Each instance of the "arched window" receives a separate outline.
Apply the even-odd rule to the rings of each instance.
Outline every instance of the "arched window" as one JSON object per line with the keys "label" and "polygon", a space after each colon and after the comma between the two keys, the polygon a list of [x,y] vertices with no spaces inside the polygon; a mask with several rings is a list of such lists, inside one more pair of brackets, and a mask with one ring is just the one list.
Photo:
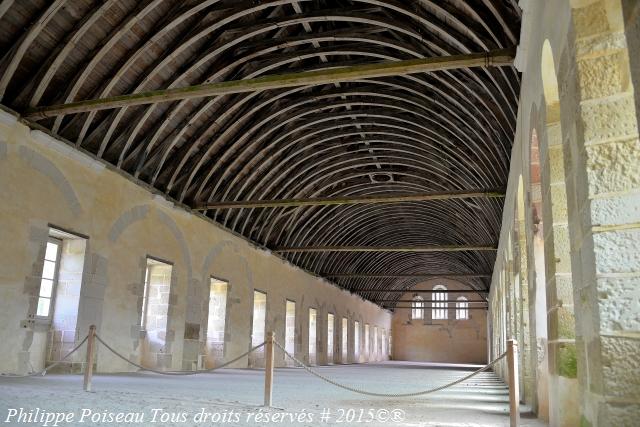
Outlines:
{"label": "arched window", "polygon": [[412,305],[411,316],[412,319],[424,319],[424,303],[423,298],[419,296],[415,296],[412,301]]}
{"label": "arched window", "polygon": [[456,319],[461,320],[465,320],[469,319],[469,312],[468,308],[469,304],[467,299],[463,296],[457,298],[456,307]]}
{"label": "arched window", "polygon": [[447,288],[442,285],[437,285],[433,287],[433,291],[439,291],[432,293],[432,298],[434,302],[432,304],[432,319],[436,320],[441,319],[447,319],[447,304],[446,302],[448,297]]}

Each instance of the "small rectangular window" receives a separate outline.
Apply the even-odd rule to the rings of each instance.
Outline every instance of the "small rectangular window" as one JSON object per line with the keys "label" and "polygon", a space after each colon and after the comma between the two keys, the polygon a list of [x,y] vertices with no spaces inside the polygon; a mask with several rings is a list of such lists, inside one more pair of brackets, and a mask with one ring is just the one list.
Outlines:
{"label": "small rectangular window", "polygon": [[365,357],[369,358],[370,352],[370,329],[369,324],[365,324],[364,333],[364,349],[365,347],[364,353]]}
{"label": "small rectangular window", "polygon": [[425,304],[423,298],[419,296],[415,296],[412,301],[411,318],[414,319],[424,319],[424,310]]}
{"label": "small rectangular window", "polygon": [[335,319],[334,314],[328,313],[327,318],[327,363],[332,364],[334,355],[334,327]]}
{"label": "small rectangular window", "polygon": [[376,326],[374,326],[373,339],[373,354],[374,358],[377,358],[378,352],[378,327]]}
{"label": "small rectangular window", "polygon": [[317,311],[313,308],[309,308],[309,340],[308,344],[309,356],[309,364],[316,364],[316,338],[317,322],[316,324],[317,318]]}
{"label": "small rectangular window", "polygon": [[[251,319],[250,339],[251,347],[255,347],[265,342],[266,327],[267,294],[258,290],[254,290],[253,295],[253,303]],[[258,349],[250,353],[248,363],[249,367],[264,367],[265,359],[265,354],[264,345]]]}
{"label": "small rectangular window", "polygon": [[[294,355],[295,349],[295,318],[296,304],[294,301],[286,300],[286,307],[285,330],[285,349],[289,354]],[[293,364],[293,361],[289,357],[285,357],[285,361],[289,364]]]}
{"label": "small rectangular window", "polygon": [[343,317],[342,320],[342,363],[347,363],[348,361],[348,319]]}
{"label": "small rectangular window", "polygon": [[432,303],[432,319],[437,320],[443,320],[448,318],[448,311],[447,309],[448,305],[446,301],[448,297],[447,288],[441,285],[437,285],[433,288],[432,299],[437,302]]}
{"label": "small rectangular window", "polygon": [[466,298],[462,297],[457,298],[456,307],[456,319],[459,320],[468,320],[469,318],[469,312],[468,308],[469,304]]}
{"label": "small rectangular window", "polygon": [[359,363],[360,351],[361,344],[360,333],[360,324],[358,321],[354,321],[354,353],[355,361]]}
{"label": "small rectangular window", "polygon": [[254,291],[253,307],[252,330],[251,340],[252,346],[256,346],[265,341],[266,317],[266,302],[267,294],[259,291]]}
{"label": "small rectangular window", "polygon": [[40,285],[36,315],[41,318],[50,318],[52,314],[53,300],[58,280],[60,260],[62,250],[62,241],[56,238],[50,237],[47,242],[46,247],[43,268]]}
{"label": "small rectangular window", "polygon": [[207,341],[214,346],[219,355],[222,356],[224,347],[225,323],[228,283],[214,278],[210,278],[209,302],[208,307]]}
{"label": "small rectangular window", "polygon": [[152,258],[148,257],[144,285],[142,307],[140,315],[140,322],[142,330],[162,330],[166,329],[169,304],[170,287],[171,283],[172,265]]}

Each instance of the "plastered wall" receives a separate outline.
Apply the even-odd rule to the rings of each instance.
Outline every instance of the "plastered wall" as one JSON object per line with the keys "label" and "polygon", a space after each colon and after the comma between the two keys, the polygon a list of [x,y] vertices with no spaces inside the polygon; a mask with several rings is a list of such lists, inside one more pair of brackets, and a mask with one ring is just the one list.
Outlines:
{"label": "plastered wall", "polygon": [[[326,317],[328,312],[349,319],[349,361],[353,361],[353,320],[390,330],[391,314],[298,268],[234,235],[212,222],[191,213],[107,166],[38,130],[32,130],[9,112],[0,112],[0,302],[0,372],[20,373],[43,367],[48,327],[33,322],[44,252],[49,225],[87,237],[77,320],[76,341],[85,335],[90,324],[96,324],[100,336],[131,360],[140,361],[144,337],[140,330],[140,317],[147,256],[170,262],[172,267],[170,292],[167,296],[168,312],[163,360],[149,361],[162,368],[193,369],[204,349],[210,276],[228,281],[224,359],[229,360],[249,349],[253,289],[267,292],[267,330],[275,331],[276,339],[284,343],[286,298],[296,302],[296,356],[308,359],[308,308],[312,306],[318,310],[318,364],[326,362]],[[101,372],[127,371],[133,368],[99,346],[96,368]],[[334,354],[341,353],[341,339],[334,338]],[[284,364],[282,352],[276,352],[278,366]],[[245,357],[234,365],[238,367],[248,366]],[[80,369],[83,355],[74,358]],[[336,336],[342,332],[338,326]]]}
{"label": "plastered wall", "polygon": [[[447,320],[433,320],[430,309],[425,310],[424,319],[411,319],[411,309],[407,308],[397,309],[393,317],[393,359],[426,362],[486,364],[487,352],[487,341],[486,310],[469,310],[469,320],[455,320],[455,304],[449,304]],[[411,290],[431,290],[436,285],[444,285],[448,289],[448,300],[455,300],[460,296],[464,296],[469,300],[481,300],[480,296],[467,293],[456,293],[455,290],[466,290],[471,289],[453,280],[443,279],[426,281],[415,286]],[[401,300],[411,300],[416,294],[412,292],[407,292],[400,297]],[[419,293],[421,297],[426,300],[432,299],[431,293]],[[402,303],[401,306],[409,306],[411,303]],[[426,302],[426,308],[431,307],[431,303]]]}

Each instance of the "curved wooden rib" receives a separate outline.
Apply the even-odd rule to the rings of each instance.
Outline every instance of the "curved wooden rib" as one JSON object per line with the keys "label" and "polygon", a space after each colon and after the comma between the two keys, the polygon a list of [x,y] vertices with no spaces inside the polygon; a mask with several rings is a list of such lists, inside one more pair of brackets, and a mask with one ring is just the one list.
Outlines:
{"label": "curved wooden rib", "polygon": [[[205,205],[204,214],[266,247],[404,247],[456,245],[497,240],[503,201],[492,198],[418,201],[404,195],[505,187],[518,102],[519,76],[513,66],[442,71],[402,76],[357,78],[349,82],[271,88],[259,93],[218,95],[207,98],[65,115],[41,121],[45,126],[162,191],[193,206]],[[472,4],[463,0],[440,1],[356,0],[314,2],[310,0],[205,0],[188,4],[166,0],[108,0],[93,8],[79,3],[54,0],[42,9],[39,2],[0,2],[0,18],[12,24],[6,34],[14,42],[0,63],[0,95],[7,106],[16,109],[233,80],[273,79],[273,75],[306,72],[332,73],[347,66],[367,66],[380,61],[401,61],[490,51],[517,44],[519,11],[516,1],[478,0]],[[459,252],[286,252],[282,257],[312,272],[351,272],[332,279],[345,288],[392,306],[402,293],[423,280],[418,274],[431,270],[460,276],[472,289],[486,290],[495,253],[480,250]],[[300,208],[298,203],[268,204],[271,199],[368,200],[392,194],[395,203],[336,204],[326,203]],[[229,201],[235,209],[220,210],[220,200]]]}

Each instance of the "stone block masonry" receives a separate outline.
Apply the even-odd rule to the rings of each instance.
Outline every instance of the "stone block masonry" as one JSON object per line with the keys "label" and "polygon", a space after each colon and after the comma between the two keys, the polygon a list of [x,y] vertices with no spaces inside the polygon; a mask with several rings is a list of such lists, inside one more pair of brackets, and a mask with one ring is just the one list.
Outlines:
{"label": "stone block masonry", "polygon": [[[211,276],[229,282],[222,362],[245,352],[249,348],[253,289],[260,289],[268,295],[267,325],[284,338],[286,300],[296,301],[298,313],[308,312],[310,302],[331,307],[337,317],[347,317],[351,325],[355,319],[386,330],[390,330],[390,313],[292,265],[265,250],[258,248],[204,217],[190,213],[141,187],[128,177],[81,153],[70,157],[63,142],[33,130],[7,113],[0,111],[0,195],[4,203],[0,206],[0,252],[4,266],[0,272],[0,340],[0,372],[24,373],[32,366],[37,370],[44,367],[48,337],[56,342],[51,347],[55,358],[70,342],[74,328],[61,326],[74,320],[68,317],[60,317],[60,328],[49,334],[50,327],[30,323],[28,314],[35,311],[45,246],[49,225],[88,237],[82,273],[69,274],[60,288],[64,295],[75,295],[81,280],[80,297],[75,331],[81,338],[90,324],[95,323],[101,336],[124,354],[165,369],[193,369],[204,347],[208,308],[201,303]],[[170,286],[158,285],[149,308],[154,318],[148,323],[158,329],[144,332],[141,327],[142,298],[147,255],[170,262],[172,267]],[[99,372],[129,371],[133,368],[99,347],[96,366]],[[301,316],[295,332],[298,343],[308,332]],[[246,358],[235,363],[235,367],[247,367]],[[298,356],[305,356],[305,346],[297,346]],[[319,334],[326,334],[326,328],[318,328]],[[326,343],[325,335],[317,338]],[[198,329],[198,337],[190,335]],[[159,341],[150,344],[151,337]]]}

